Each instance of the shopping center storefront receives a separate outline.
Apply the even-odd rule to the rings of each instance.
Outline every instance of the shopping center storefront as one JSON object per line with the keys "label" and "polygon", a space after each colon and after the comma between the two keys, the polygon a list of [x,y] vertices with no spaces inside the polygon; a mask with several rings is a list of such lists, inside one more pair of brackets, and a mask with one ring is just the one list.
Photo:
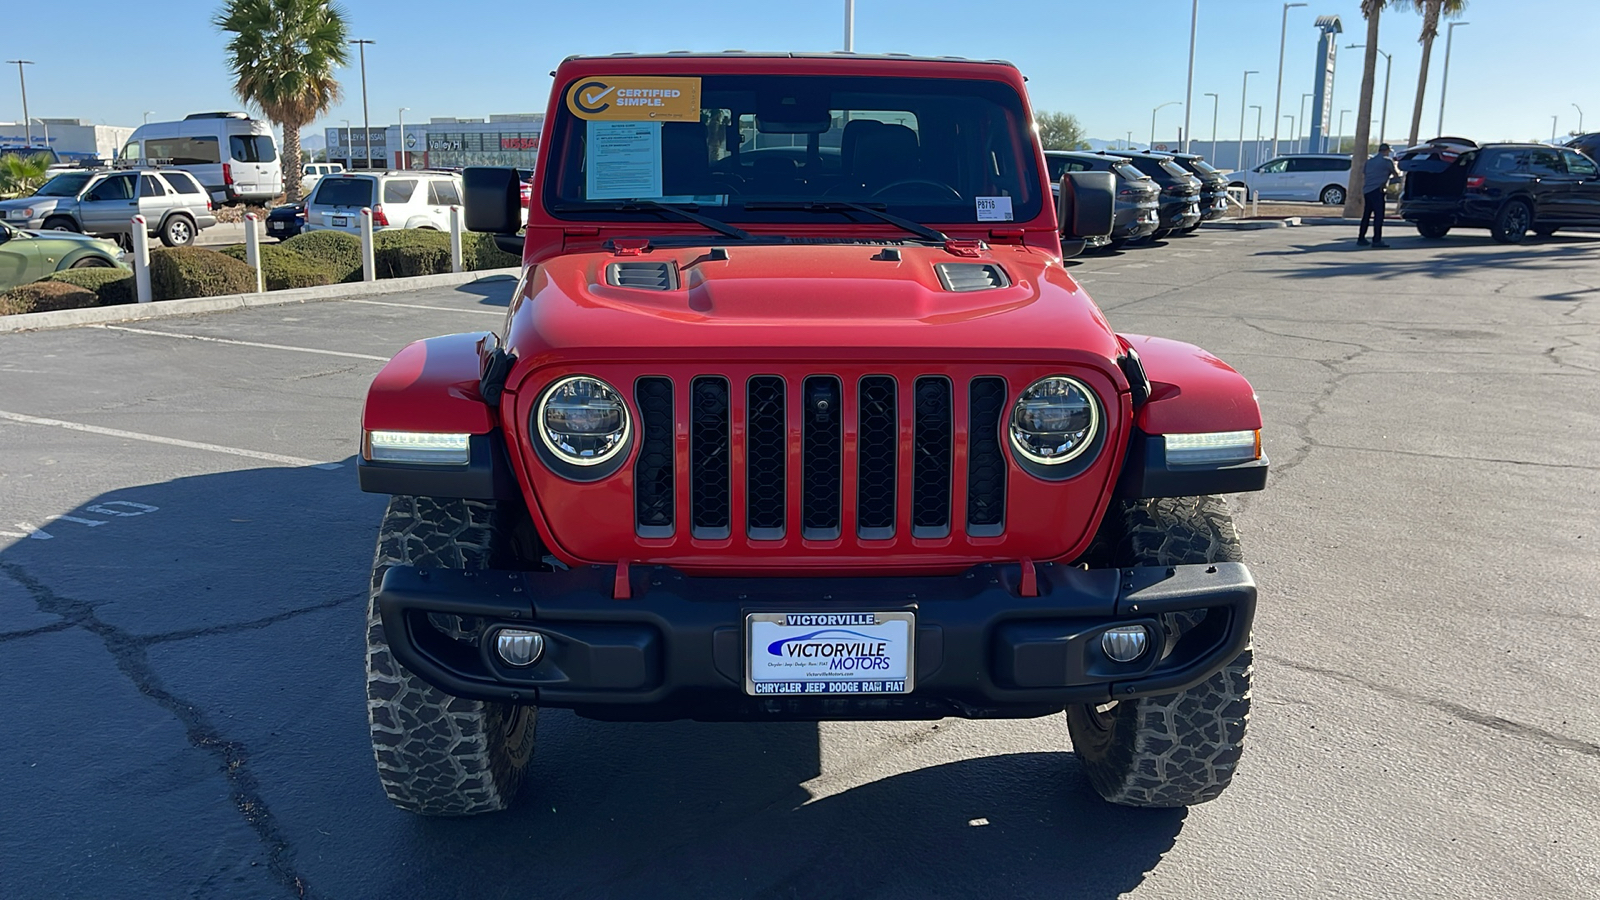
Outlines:
{"label": "shopping center storefront", "polygon": [[361,128],[332,127],[325,130],[329,161],[345,163],[348,168],[458,168],[475,165],[509,166],[533,169],[542,133],[543,116],[539,114],[492,115],[488,120],[436,118],[424,123],[405,123],[403,139],[399,126],[373,127],[371,162],[366,157],[366,140]]}

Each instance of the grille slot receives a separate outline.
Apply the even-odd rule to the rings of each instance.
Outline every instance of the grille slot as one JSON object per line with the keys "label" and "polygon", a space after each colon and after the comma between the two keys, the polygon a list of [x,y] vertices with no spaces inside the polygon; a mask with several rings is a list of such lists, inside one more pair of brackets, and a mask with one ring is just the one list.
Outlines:
{"label": "grille slot", "polygon": [[803,446],[803,497],[802,534],[805,539],[830,540],[840,537],[842,462],[842,443],[841,386],[838,378],[831,376],[812,376],[805,379],[802,396]]}
{"label": "grille slot", "polygon": [[1006,464],[1000,441],[1001,420],[1005,409],[1006,382],[1000,377],[980,377],[972,380],[970,387],[967,524],[967,533],[975,537],[999,536],[1004,530],[1006,490]]}
{"label": "grille slot", "polygon": [[953,263],[936,264],[936,270],[942,284],[946,290],[954,292],[968,292],[995,289],[1010,286],[1010,281],[1004,270],[995,264]]}
{"label": "grille slot", "polygon": [[675,290],[678,286],[677,270],[670,262],[623,262],[609,264],[606,268],[606,278],[609,285],[620,287],[662,291]]}
{"label": "grille slot", "polygon": [[756,376],[749,379],[747,386],[747,434],[746,438],[747,526],[750,538],[756,540],[774,540],[783,538],[785,527],[786,443],[787,430],[784,380],[777,376]]}
{"label": "grille slot", "polygon": [[691,382],[690,435],[690,470],[693,537],[705,539],[723,539],[730,535],[730,417],[728,380],[717,376],[699,376]]}
{"label": "grille slot", "polygon": [[635,474],[636,518],[637,533],[642,537],[653,538],[670,537],[674,531],[674,487],[675,453],[673,435],[673,385],[671,379],[663,377],[646,377],[636,380],[635,399],[640,412],[641,443]]}
{"label": "grille slot", "polygon": [[950,381],[942,377],[929,376],[916,379],[915,388],[912,506],[912,537],[937,538],[950,534],[953,425]]}
{"label": "grille slot", "polygon": [[866,376],[859,381],[857,520],[859,537],[868,540],[893,538],[895,529],[895,505],[898,446],[898,423],[895,380],[888,376]]}

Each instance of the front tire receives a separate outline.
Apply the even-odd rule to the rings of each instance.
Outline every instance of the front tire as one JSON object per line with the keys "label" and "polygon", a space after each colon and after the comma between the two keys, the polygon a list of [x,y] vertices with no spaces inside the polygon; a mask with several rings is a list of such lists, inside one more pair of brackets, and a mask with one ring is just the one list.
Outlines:
{"label": "front tire", "polygon": [[1524,242],[1533,220],[1532,209],[1525,200],[1510,200],[1498,212],[1490,229],[1492,238],[1499,243],[1510,244],[1520,244]]}
{"label": "front tire", "polygon": [[1321,204],[1333,206],[1341,206],[1345,203],[1346,197],[1345,189],[1341,186],[1335,185],[1331,185],[1324,188],[1320,195]]}
{"label": "front tire", "polygon": [[393,496],[382,523],[374,561],[367,619],[367,691],[370,732],[380,782],[394,806],[421,815],[462,816],[505,810],[516,796],[534,748],[537,708],[471,700],[448,695],[407,671],[391,653],[375,599],[384,573],[390,566],[409,565],[458,569],[484,569],[508,550],[509,530],[493,502]]}
{"label": "front tire", "polygon": [[[1201,684],[1177,693],[1105,704],[1071,706],[1066,713],[1069,736],[1091,785],[1107,802],[1134,807],[1182,807],[1213,800],[1228,787],[1242,753],[1251,700],[1252,651],[1248,646],[1240,655]],[[1219,496],[1116,502],[1108,511],[1101,535],[1112,566],[1162,566],[1242,560],[1240,544],[1225,501]]]}
{"label": "front tire", "polygon": [[49,231],[57,231],[75,233],[81,233],[81,232],[74,220],[66,216],[58,216],[47,218],[42,224],[42,230]]}

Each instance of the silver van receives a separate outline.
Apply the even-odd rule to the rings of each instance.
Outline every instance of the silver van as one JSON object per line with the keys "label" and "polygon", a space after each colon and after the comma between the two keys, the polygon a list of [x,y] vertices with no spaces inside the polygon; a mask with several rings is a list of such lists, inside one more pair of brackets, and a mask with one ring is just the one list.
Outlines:
{"label": "silver van", "polygon": [[166,167],[182,169],[196,176],[216,203],[267,202],[284,193],[284,180],[276,144],[268,122],[253,119],[243,112],[195,113],[180,121],[144,124],[135,130],[119,156],[126,165],[147,161]]}

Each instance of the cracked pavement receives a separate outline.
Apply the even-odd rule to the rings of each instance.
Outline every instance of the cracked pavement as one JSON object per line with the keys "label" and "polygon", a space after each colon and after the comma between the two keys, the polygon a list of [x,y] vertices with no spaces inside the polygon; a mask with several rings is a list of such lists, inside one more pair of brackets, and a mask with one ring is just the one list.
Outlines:
{"label": "cracked pavement", "polygon": [[[1506,248],[1471,230],[1428,243],[1395,227],[1392,251],[1358,251],[1350,228],[1323,226],[1251,232],[1218,231],[1068,263],[1118,329],[1198,342],[1249,376],[1264,407],[1273,473],[1266,492],[1233,498],[1247,559],[1261,587],[1250,743],[1231,791],[1190,811],[1120,810],[1091,797],[1058,718],[999,722],[617,725],[546,712],[528,787],[514,812],[473,820],[418,820],[389,808],[373,775],[361,681],[364,586],[383,499],[356,491],[352,460],[362,393],[383,358],[416,337],[497,327],[511,283],[151,321],[136,332],[91,327],[0,336],[0,411],[188,442],[184,447],[0,418],[0,897],[216,897],[1310,897],[1599,896],[1600,709],[1593,701],[1600,664],[1600,236],[1567,235]],[[306,460],[298,467],[203,448],[208,445]]]}

